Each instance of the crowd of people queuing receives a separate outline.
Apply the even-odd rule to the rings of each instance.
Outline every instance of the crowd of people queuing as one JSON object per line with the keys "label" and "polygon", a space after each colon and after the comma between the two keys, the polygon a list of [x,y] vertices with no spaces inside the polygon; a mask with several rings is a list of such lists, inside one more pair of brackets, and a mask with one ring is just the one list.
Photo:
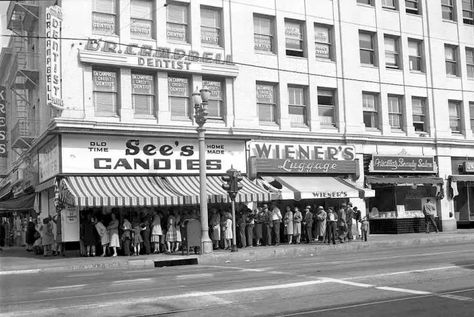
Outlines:
{"label": "crowd of people queuing", "polygon": [[[270,204],[263,204],[252,209],[244,204],[238,204],[236,214],[236,236],[237,246],[241,248],[245,247],[278,245],[281,243],[294,244],[319,242],[320,243],[342,243],[358,238],[367,241],[369,225],[368,217],[361,217],[361,212],[349,202],[341,204],[339,208],[326,208],[307,205],[301,210],[298,206],[287,205],[274,202]],[[187,221],[192,219],[200,221],[199,211],[195,209],[163,210],[155,208],[143,208],[133,213],[127,213],[115,208],[106,213],[99,209],[81,210],[80,215],[80,256],[117,256],[121,254],[127,256],[156,253],[171,253],[180,251]],[[48,216],[39,221],[32,217],[22,219],[15,217],[12,228],[23,228],[13,235],[23,233],[27,250],[46,256],[55,255],[65,255],[64,244],[61,239],[61,231],[60,210],[53,216]],[[233,241],[233,230],[232,215],[228,204],[212,206],[209,211],[209,233],[214,249],[231,249]],[[2,224],[2,230],[10,225]]]}

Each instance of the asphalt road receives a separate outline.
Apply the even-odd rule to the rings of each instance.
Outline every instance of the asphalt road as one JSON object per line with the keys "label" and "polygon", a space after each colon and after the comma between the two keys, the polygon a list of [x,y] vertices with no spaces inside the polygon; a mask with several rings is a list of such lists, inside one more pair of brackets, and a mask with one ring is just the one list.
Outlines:
{"label": "asphalt road", "polygon": [[261,316],[424,316],[474,316],[474,244],[458,244],[432,247],[415,247],[348,254],[341,254],[216,265],[197,265],[126,271],[122,270],[4,275],[0,276],[0,316],[157,316]]}

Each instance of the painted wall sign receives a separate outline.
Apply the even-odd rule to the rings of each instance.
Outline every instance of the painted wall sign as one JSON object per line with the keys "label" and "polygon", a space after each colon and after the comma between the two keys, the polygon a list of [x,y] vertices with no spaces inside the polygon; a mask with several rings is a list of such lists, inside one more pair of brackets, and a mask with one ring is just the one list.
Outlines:
{"label": "painted wall sign", "polygon": [[256,164],[256,169],[258,173],[275,173],[282,174],[289,173],[293,174],[297,173],[306,174],[351,174],[356,173],[358,166],[358,162],[356,161],[329,160],[291,159],[290,158],[284,159],[257,159],[255,160]]}
{"label": "painted wall sign", "polygon": [[156,47],[148,45],[143,45],[131,44],[127,45],[90,39],[83,49],[79,50],[79,60],[84,63],[138,68],[150,70],[159,70],[188,73],[198,73],[221,76],[236,77],[238,74],[238,68],[232,61],[232,55],[223,55],[222,53],[202,52],[191,50],[187,51],[179,48],[173,49],[165,47]]}
{"label": "painted wall sign", "polygon": [[370,172],[395,173],[435,173],[437,170],[436,164],[433,157],[425,156],[389,156],[373,155],[372,160],[369,167]]}
{"label": "painted wall sign", "polygon": [[349,161],[355,161],[355,147],[351,145],[328,145],[313,143],[297,143],[269,142],[253,141],[249,143],[251,156],[254,156],[258,159],[278,159],[307,160]]}
{"label": "painted wall sign", "polygon": [[60,40],[61,34],[62,12],[61,7],[55,5],[46,8],[46,78],[47,100],[47,104],[57,109],[63,109],[63,104],[61,92],[61,63]]}
{"label": "painted wall sign", "polygon": [[49,142],[44,146],[40,150],[38,154],[39,168],[39,182],[42,182],[58,174],[59,172],[59,153],[58,140],[59,139],[55,138]]}
{"label": "painted wall sign", "polygon": [[4,86],[0,86],[0,158],[4,158],[7,157],[7,128],[6,107],[6,90]]}
{"label": "painted wall sign", "polygon": [[[145,173],[162,174],[199,174],[199,164],[198,141],[193,139],[136,137],[74,135],[62,135],[62,173],[77,173],[88,174],[92,173],[111,174],[141,174]],[[246,172],[245,145],[243,141],[225,140],[217,140],[208,139],[206,143],[207,174],[222,174],[232,166],[244,173]]]}

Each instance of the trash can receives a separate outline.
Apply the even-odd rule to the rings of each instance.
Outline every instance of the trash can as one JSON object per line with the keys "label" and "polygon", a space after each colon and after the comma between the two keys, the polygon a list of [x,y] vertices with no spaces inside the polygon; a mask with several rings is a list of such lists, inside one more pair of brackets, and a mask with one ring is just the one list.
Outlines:
{"label": "trash can", "polygon": [[193,248],[195,253],[197,254],[199,249],[199,255],[201,252],[201,228],[200,221],[193,219],[189,219],[184,221],[184,233],[182,237],[182,254],[184,255],[185,249],[188,256],[189,254],[189,248]]}

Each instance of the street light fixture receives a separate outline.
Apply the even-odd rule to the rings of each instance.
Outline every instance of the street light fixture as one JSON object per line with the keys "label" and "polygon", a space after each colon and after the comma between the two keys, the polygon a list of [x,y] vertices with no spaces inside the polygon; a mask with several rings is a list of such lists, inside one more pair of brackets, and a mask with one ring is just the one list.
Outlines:
{"label": "street light fixture", "polygon": [[209,237],[208,219],[207,196],[206,171],[205,142],[205,131],[204,124],[206,123],[208,114],[208,103],[210,92],[207,87],[203,87],[200,91],[196,90],[193,94],[193,100],[195,112],[195,120],[198,125],[197,130],[198,134],[199,152],[199,170],[200,192],[200,209],[201,231],[201,253],[212,253],[212,242]]}

